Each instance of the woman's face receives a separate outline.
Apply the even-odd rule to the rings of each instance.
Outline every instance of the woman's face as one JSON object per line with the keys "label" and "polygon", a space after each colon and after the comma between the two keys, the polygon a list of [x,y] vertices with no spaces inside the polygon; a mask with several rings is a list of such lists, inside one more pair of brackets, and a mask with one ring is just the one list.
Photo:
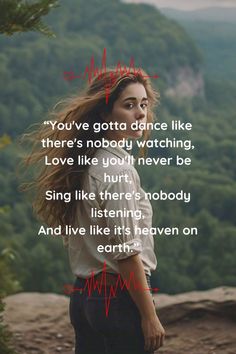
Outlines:
{"label": "woman's face", "polygon": [[123,90],[119,97],[114,103],[112,111],[109,115],[106,116],[106,122],[113,122],[126,123],[127,130],[111,130],[107,131],[106,137],[111,140],[120,140],[123,138],[129,139],[128,138],[136,139],[142,137],[143,130],[137,129],[135,130],[131,129],[131,124],[136,122],[141,123],[146,123],[147,117],[147,110],[148,100],[146,91],[144,87],[141,83],[131,83]]}

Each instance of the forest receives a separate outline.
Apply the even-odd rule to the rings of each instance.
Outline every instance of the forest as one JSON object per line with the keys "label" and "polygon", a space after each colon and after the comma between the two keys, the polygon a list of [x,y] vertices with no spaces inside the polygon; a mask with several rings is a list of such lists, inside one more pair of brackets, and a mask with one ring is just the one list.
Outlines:
{"label": "forest", "polygon": [[[191,139],[195,149],[189,151],[170,149],[149,149],[149,157],[173,157],[178,153],[193,160],[190,166],[137,166],[144,189],[150,192],[162,190],[176,192],[182,189],[191,193],[191,202],[186,204],[180,201],[153,201],[154,227],[198,227],[198,235],[155,236],[155,243],[158,265],[152,277],[152,284],[159,287],[161,292],[171,294],[194,290],[208,289],[222,285],[236,286],[236,244],[236,119],[235,82],[208,74],[209,63],[204,55],[204,51],[178,23],[166,17],[151,5],[123,3],[117,0],[73,0],[60,2],[60,7],[47,16],[47,22],[57,38],[48,38],[36,33],[23,33],[9,37],[1,35],[0,44],[1,101],[0,106],[0,135],[5,142],[0,154],[0,224],[0,286],[4,291],[5,295],[20,291],[33,291],[63,293],[63,285],[73,281],[66,252],[59,237],[44,237],[36,235],[40,224],[32,213],[30,197],[20,192],[19,187],[26,177],[19,165],[28,147],[20,143],[20,138],[33,124],[42,122],[57,101],[79,91],[85,83],[81,80],[67,81],[62,74],[69,71],[82,72],[93,56],[96,63],[100,66],[104,48],[106,48],[108,66],[115,66],[119,60],[127,65],[133,56],[136,67],[143,66],[148,73],[158,74],[159,78],[152,83],[162,96],[156,112],[158,121],[170,124],[173,119],[192,123],[193,129],[187,132],[153,132],[152,138],[163,139],[167,136],[171,138]],[[202,73],[204,80],[204,93],[192,97],[168,96],[165,92],[175,81],[178,68],[190,67],[193,73]],[[211,66],[219,65],[215,59]]]}

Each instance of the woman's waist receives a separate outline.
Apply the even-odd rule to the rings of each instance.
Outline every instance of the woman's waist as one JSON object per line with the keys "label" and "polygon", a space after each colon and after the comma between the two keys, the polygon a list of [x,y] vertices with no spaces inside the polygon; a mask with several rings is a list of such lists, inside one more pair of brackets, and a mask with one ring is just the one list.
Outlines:
{"label": "woman's waist", "polygon": [[[79,285],[84,286],[85,286],[102,287],[110,286],[123,289],[127,289],[133,285],[136,289],[140,288],[140,285],[135,277],[135,274],[131,273],[128,279],[123,279],[121,275],[122,274],[116,273],[104,272],[100,272],[98,273],[86,278],[76,276],[76,282],[81,284]],[[150,275],[146,273],[145,275],[147,282],[148,287],[151,291],[151,277]]]}

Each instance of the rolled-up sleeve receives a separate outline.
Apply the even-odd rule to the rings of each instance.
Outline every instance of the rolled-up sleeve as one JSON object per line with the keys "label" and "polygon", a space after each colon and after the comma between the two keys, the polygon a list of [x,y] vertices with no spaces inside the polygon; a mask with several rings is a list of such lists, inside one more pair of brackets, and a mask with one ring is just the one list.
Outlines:
{"label": "rolled-up sleeve", "polygon": [[114,246],[116,245],[120,245],[120,248],[114,247],[110,255],[115,260],[119,260],[124,259],[141,252],[142,250],[142,245],[141,238],[136,233],[135,228],[139,226],[139,221],[142,216],[139,206],[139,202],[135,197],[138,191],[139,185],[138,187],[139,182],[134,174],[132,170],[122,170],[117,176],[127,176],[125,181],[122,180],[119,182],[104,183],[101,191],[105,193],[105,191],[111,194],[115,193],[116,197],[119,196],[118,201],[111,198],[107,198],[101,201],[101,209],[106,210],[107,214],[115,214],[106,218],[106,224],[110,230],[110,234],[108,237],[108,243]]}

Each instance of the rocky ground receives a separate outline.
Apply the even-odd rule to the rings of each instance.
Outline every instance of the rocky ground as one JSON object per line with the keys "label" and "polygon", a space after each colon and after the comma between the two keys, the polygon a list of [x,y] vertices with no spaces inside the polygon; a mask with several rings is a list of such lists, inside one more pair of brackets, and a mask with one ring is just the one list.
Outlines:
{"label": "rocky ground", "polygon": [[[161,294],[155,295],[155,300],[159,316],[166,330],[166,335],[165,346],[156,353],[171,354],[236,354],[236,288],[223,287],[201,292],[191,292],[172,296]],[[18,354],[55,354],[59,353],[68,354],[74,353],[73,349],[74,345],[74,335],[73,330],[69,322],[68,311],[68,297],[59,295],[43,293],[21,293],[4,298],[6,305],[4,319],[5,322],[13,333],[13,344]]]}

